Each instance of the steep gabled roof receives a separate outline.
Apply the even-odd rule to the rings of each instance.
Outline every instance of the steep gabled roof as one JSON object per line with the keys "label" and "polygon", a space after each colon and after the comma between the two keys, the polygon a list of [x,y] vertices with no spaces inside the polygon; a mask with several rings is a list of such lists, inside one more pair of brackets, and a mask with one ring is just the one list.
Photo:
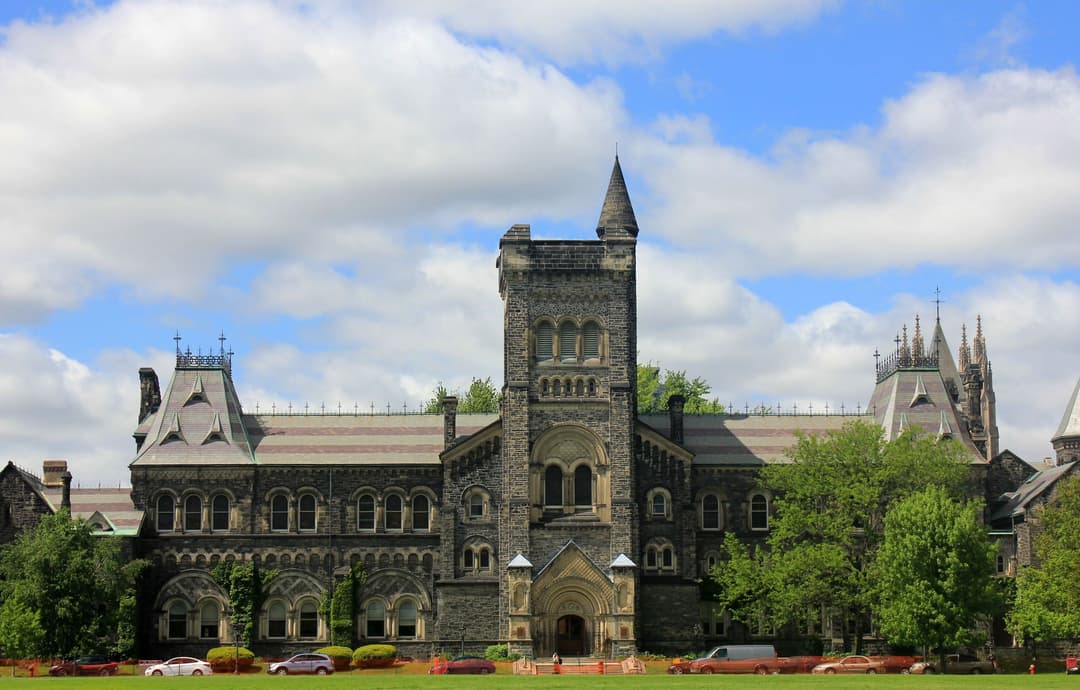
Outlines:
{"label": "steep gabled roof", "polygon": [[1026,514],[1033,501],[1047,494],[1058,481],[1069,474],[1077,467],[1078,463],[1074,461],[1040,471],[1032,475],[1015,491],[1003,496],[993,509],[991,516],[991,524],[1021,521],[1026,518]]}
{"label": "steep gabled roof", "polygon": [[1080,379],[1078,379],[1064,412],[1063,416],[1051,440],[1055,441],[1059,439],[1067,437],[1080,436]]}
{"label": "steep gabled roof", "polygon": [[255,461],[242,409],[229,372],[225,366],[184,366],[179,361],[159,408],[150,418],[150,423],[143,422],[139,428],[147,434],[132,466],[199,464],[204,465],[249,464]]}

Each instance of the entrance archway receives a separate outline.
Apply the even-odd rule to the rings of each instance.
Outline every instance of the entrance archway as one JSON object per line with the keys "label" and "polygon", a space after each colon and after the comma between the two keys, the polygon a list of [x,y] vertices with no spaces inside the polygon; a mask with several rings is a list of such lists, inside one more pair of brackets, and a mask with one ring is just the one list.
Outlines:
{"label": "entrance archway", "polygon": [[557,636],[556,645],[560,656],[585,656],[587,652],[586,626],[583,618],[576,615],[564,615],[557,620]]}

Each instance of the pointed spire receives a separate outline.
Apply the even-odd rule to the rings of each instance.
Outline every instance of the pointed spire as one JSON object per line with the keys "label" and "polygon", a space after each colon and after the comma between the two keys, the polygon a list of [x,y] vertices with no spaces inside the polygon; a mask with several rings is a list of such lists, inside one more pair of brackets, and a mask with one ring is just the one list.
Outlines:
{"label": "pointed spire", "polygon": [[912,341],[912,353],[913,365],[918,366],[925,357],[926,353],[924,345],[923,337],[921,333],[920,316],[916,313],[915,318],[914,335]]}
{"label": "pointed spire", "polygon": [[981,325],[981,315],[977,315],[977,324],[974,342],[974,361],[978,364],[983,364],[986,358],[986,347]]}
{"label": "pointed spire", "polygon": [[962,324],[961,344],[959,350],[959,367],[962,373],[970,366],[971,360],[971,354],[967,339],[966,330],[966,324]]}
{"label": "pointed spire", "polygon": [[604,200],[596,231],[599,238],[604,239],[611,237],[629,237],[636,238],[638,234],[638,227],[617,154],[612,172],[608,189]]}
{"label": "pointed spire", "polygon": [[911,357],[906,325],[905,323],[902,328],[902,336],[900,350],[899,365],[902,367],[907,367],[911,366]]}

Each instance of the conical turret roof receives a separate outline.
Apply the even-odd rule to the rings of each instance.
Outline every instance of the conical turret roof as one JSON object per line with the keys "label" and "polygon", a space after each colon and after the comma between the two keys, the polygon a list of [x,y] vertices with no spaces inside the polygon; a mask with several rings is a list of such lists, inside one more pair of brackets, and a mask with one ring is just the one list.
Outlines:
{"label": "conical turret roof", "polygon": [[617,154],[616,156],[608,188],[603,204],[596,231],[599,238],[604,239],[610,237],[631,237],[636,238],[638,234],[638,227]]}

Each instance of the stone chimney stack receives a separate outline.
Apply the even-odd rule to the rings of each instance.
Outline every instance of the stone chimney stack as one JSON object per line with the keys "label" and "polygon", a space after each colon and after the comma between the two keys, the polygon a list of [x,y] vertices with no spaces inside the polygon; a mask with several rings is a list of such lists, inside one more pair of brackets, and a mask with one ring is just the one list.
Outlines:
{"label": "stone chimney stack", "polygon": [[682,395],[675,394],[669,397],[668,402],[670,429],[670,437],[673,442],[684,445],[684,432],[683,415],[685,399]]}
{"label": "stone chimney stack", "polygon": [[42,480],[43,484],[48,487],[57,487],[63,484],[62,476],[67,472],[67,460],[43,460]]}
{"label": "stone chimney stack", "polygon": [[161,396],[158,378],[155,371],[149,367],[141,367],[139,371],[141,396],[140,397],[140,409],[138,421],[141,423],[149,415],[155,412],[159,409],[161,401]]}
{"label": "stone chimney stack", "polygon": [[70,514],[71,508],[71,488],[72,474],[65,469],[61,476],[61,478],[63,485],[61,505],[61,509],[67,509]]}
{"label": "stone chimney stack", "polygon": [[444,415],[444,448],[448,448],[456,438],[456,417],[458,404],[458,400],[456,396],[448,395],[444,397],[442,402]]}

